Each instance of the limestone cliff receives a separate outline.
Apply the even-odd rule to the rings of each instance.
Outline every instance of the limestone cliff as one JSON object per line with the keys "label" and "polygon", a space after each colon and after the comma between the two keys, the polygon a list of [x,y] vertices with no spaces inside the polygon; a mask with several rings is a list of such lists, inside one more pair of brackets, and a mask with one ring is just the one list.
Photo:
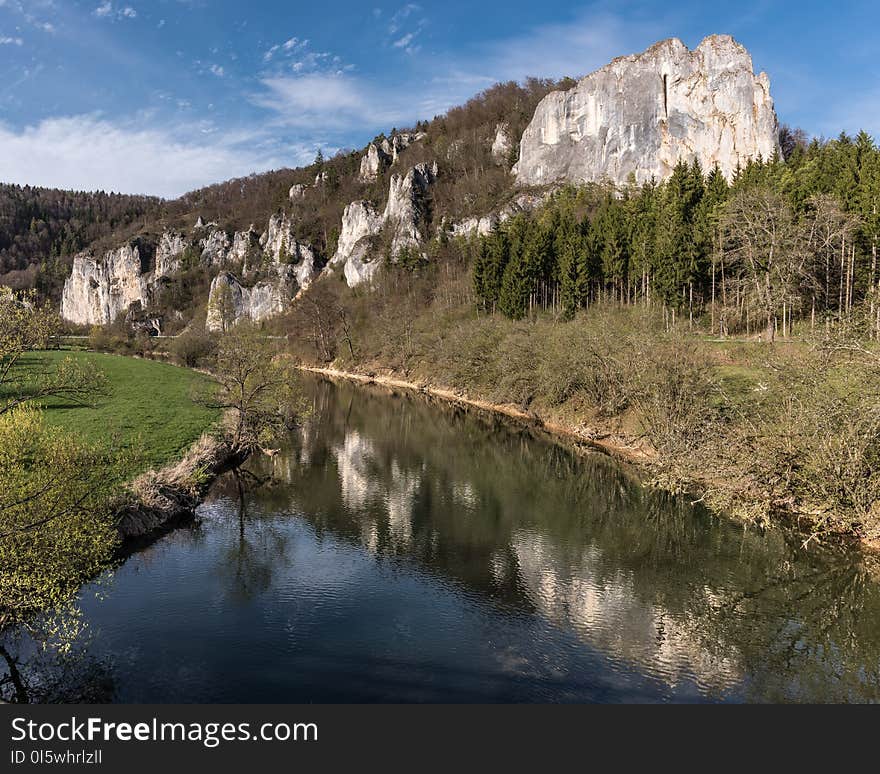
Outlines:
{"label": "limestone cliff", "polygon": [[373,206],[370,202],[361,200],[350,203],[344,210],[336,254],[329,264],[333,267],[342,267],[346,281],[351,287],[370,280],[381,262],[372,252],[372,239],[379,234],[384,223],[384,218]]}
{"label": "limestone cliff", "polygon": [[428,216],[428,193],[438,174],[437,164],[422,163],[401,174],[391,175],[388,198],[384,211],[380,214],[372,204],[362,200],[353,202],[345,208],[336,252],[329,265],[334,268],[342,268],[348,285],[353,286],[371,280],[382,261],[374,248],[373,239],[384,229],[389,229],[391,240],[391,257],[396,259],[404,250],[417,249],[423,240],[422,226]]}
{"label": "limestone cliff", "polygon": [[755,76],[749,52],[728,35],[707,36],[693,52],[676,38],[664,40],[640,54],[619,58],[580,80],[572,90],[551,92],[540,103],[521,140],[519,160],[513,169],[520,185],[542,185],[558,181],[585,182],[606,180],[623,185],[632,174],[638,183],[666,178],[680,159],[689,162],[697,159],[705,171],[717,164],[728,178],[738,165],[758,156],[770,158],[778,148],[777,121],[766,73]]}
{"label": "limestone cliff", "polygon": [[299,291],[307,287],[315,275],[313,264],[297,267],[293,265],[273,263],[267,277],[256,282],[248,288],[234,274],[223,271],[212,280],[209,295],[206,328],[212,332],[226,329],[242,320],[258,322],[280,315],[287,310]]}
{"label": "limestone cliff", "polygon": [[504,122],[496,124],[496,131],[491,148],[491,154],[497,163],[502,163],[506,162],[514,146],[511,138],[508,124]]}
{"label": "limestone cliff", "polygon": [[[250,276],[251,287],[240,286],[244,293],[232,293],[243,317],[257,321],[279,313],[297,292],[308,285],[316,275],[316,258],[311,248],[295,239],[290,221],[283,214],[271,217],[261,243],[254,228],[230,236],[226,231],[201,222],[190,237],[175,231],[165,231],[155,245],[155,254],[144,241],[136,240],[98,255],[88,250],[74,257],[71,274],[66,281],[62,292],[61,315],[66,321],[83,325],[106,325],[134,309],[138,311],[138,319],[160,299],[163,284],[181,270],[181,256],[189,248],[197,250],[202,266],[211,271],[237,266]],[[233,286],[221,277],[231,277],[237,285],[239,280],[223,271],[212,281],[212,292],[218,281]]]}
{"label": "limestone cliff", "polygon": [[516,215],[533,211],[544,201],[545,197],[528,193],[522,193],[498,210],[483,216],[472,217],[453,224],[447,227],[449,234],[454,237],[469,237],[475,235],[486,236],[497,226],[505,222]]}
{"label": "limestone cliff", "polygon": [[184,235],[176,232],[165,231],[160,238],[156,253],[154,275],[156,279],[170,277],[180,270],[180,257],[189,244]]}
{"label": "limestone cliff", "polygon": [[122,312],[127,312],[133,302],[145,302],[150,292],[149,282],[142,270],[141,250],[139,244],[131,243],[109,251],[98,259],[90,250],[79,254],[74,259],[71,276],[66,281],[62,292],[61,317],[71,322],[84,325],[100,325],[112,322]]}

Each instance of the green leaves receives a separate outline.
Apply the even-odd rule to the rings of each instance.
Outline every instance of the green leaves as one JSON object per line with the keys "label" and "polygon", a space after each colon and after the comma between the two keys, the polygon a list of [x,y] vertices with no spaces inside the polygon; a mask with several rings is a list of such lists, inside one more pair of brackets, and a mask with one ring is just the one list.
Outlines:
{"label": "green leaves", "polygon": [[31,407],[19,407],[0,416],[0,629],[26,621],[41,611],[56,607],[69,599],[83,581],[99,571],[110,558],[116,542],[116,534],[107,505],[109,494],[106,482],[114,479],[110,473],[118,461],[103,453],[79,443],[71,436],[45,426],[40,413]]}

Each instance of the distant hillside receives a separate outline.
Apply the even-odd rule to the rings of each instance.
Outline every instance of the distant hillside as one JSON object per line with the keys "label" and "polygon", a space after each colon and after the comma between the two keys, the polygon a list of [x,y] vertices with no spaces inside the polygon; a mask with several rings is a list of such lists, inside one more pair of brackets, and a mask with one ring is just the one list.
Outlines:
{"label": "distant hillside", "polygon": [[64,279],[69,272],[72,256],[96,240],[122,229],[130,228],[155,218],[161,214],[165,205],[159,198],[113,194],[101,192],[77,192],[0,183],[0,284],[20,288],[38,287],[50,297],[57,297]]}

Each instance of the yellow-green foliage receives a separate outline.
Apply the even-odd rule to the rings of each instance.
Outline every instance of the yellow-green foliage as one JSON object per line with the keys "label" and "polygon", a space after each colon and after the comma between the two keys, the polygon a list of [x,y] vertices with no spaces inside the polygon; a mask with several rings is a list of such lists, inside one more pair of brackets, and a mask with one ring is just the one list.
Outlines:
{"label": "yellow-green foliage", "polygon": [[76,591],[82,581],[97,572],[111,556],[116,539],[111,516],[107,508],[107,482],[116,463],[107,455],[77,441],[71,435],[45,425],[39,412],[29,407],[19,407],[0,416],[0,630],[64,602]]}

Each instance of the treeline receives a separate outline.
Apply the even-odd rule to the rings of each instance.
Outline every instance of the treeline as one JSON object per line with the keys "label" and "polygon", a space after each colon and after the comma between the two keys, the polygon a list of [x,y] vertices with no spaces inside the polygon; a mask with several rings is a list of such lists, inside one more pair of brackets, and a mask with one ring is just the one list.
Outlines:
{"label": "treeline", "polygon": [[44,297],[56,298],[65,277],[69,272],[69,258],[96,240],[139,221],[156,217],[161,212],[163,204],[159,198],[98,192],[78,192],[0,183],[0,284],[16,289],[37,287]]}
{"label": "treeline", "polygon": [[717,168],[705,172],[696,164],[678,164],[667,182],[625,186],[621,191],[601,186],[561,189],[535,214],[517,216],[474,244],[474,291],[481,309],[519,319],[538,309],[549,309],[567,317],[597,301],[663,305],[671,322],[686,315],[689,322],[707,313],[712,331],[749,333],[765,327],[771,339],[778,328],[787,335],[794,320],[809,318],[812,325],[842,320],[861,322],[872,333],[880,332],[880,306],[878,302],[877,243],[880,232],[880,151],[867,134],[806,144],[801,133],[782,131],[783,156],[751,162],[727,181]]}

